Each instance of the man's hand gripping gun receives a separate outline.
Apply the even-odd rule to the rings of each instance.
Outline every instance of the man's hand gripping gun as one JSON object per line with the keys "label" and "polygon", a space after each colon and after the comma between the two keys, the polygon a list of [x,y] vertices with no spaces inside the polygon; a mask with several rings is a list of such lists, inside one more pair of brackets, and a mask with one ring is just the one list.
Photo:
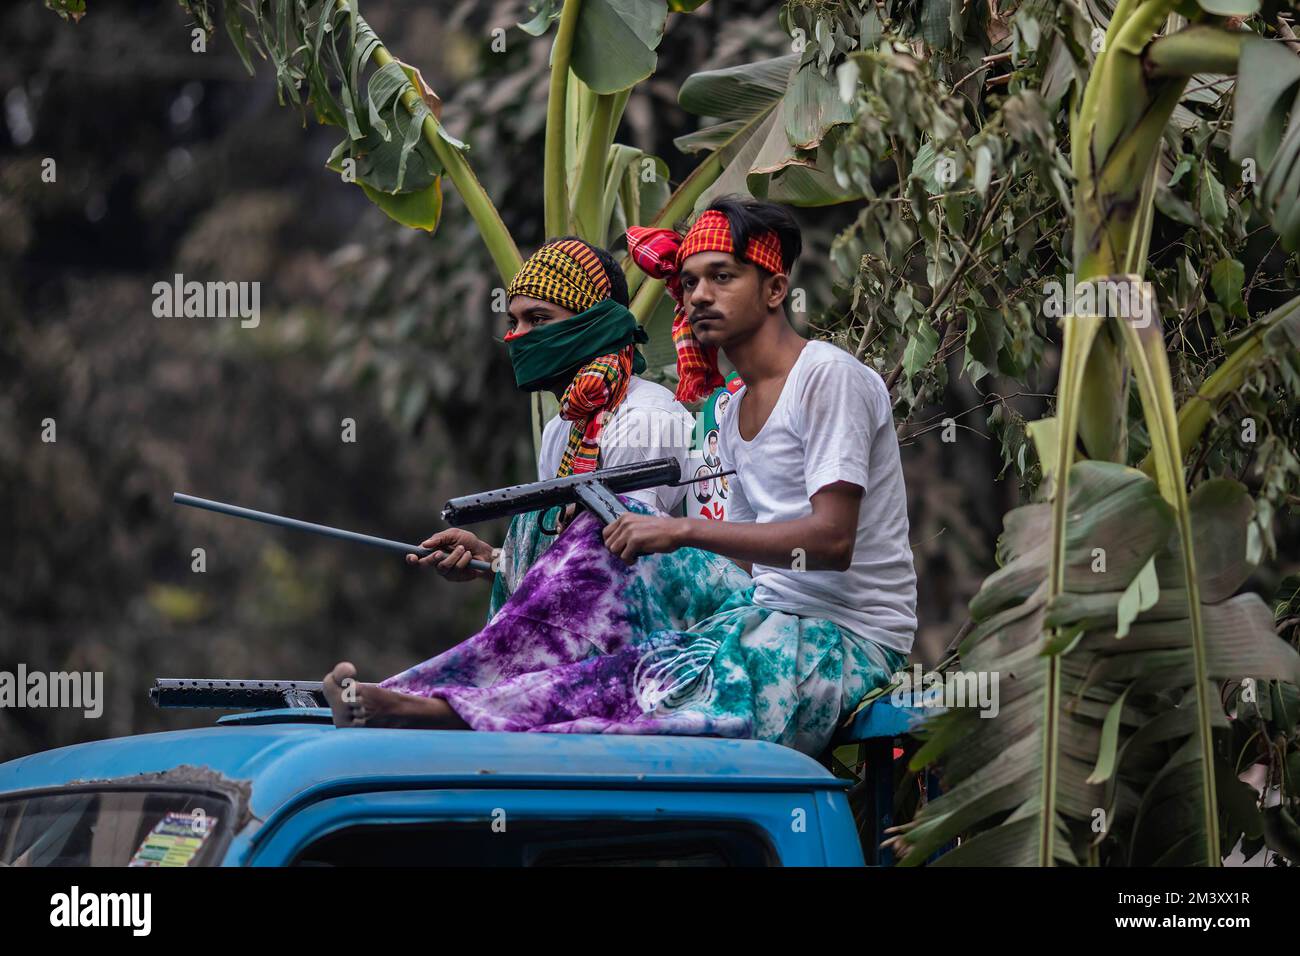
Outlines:
{"label": "man's hand gripping gun", "polygon": [[513,486],[452,499],[442,511],[444,522],[457,527],[502,517],[576,503],[591,512],[603,526],[612,522],[629,510],[615,495],[639,490],[680,484],[680,465],[676,459],[664,458],[635,464],[599,469],[586,473]]}
{"label": "man's hand gripping gun", "polygon": [[[455,527],[536,510],[576,503],[592,512],[604,526],[628,510],[615,494],[680,484],[680,464],[672,457],[636,464],[596,470],[588,473],[518,485],[453,499],[447,503],[442,513],[443,520]],[[176,492],[172,497],[176,503],[231,516],[406,554],[425,556],[434,552],[420,546],[309,522]],[[468,566],[481,571],[493,570],[488,562],[476,559]]]}

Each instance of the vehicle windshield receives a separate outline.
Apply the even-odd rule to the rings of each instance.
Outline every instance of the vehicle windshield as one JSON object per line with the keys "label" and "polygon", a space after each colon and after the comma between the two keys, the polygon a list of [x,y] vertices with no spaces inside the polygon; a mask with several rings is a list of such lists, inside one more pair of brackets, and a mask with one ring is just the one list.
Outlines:
{"label": "vehicle windshield", "polygon": [[73,789],[0,800],[0,866],[27,867],[86,866],[199,866],[215,864],[217,848],[228,822],[231,804],[225,797],[193,791],[134,789],[115,790]]}

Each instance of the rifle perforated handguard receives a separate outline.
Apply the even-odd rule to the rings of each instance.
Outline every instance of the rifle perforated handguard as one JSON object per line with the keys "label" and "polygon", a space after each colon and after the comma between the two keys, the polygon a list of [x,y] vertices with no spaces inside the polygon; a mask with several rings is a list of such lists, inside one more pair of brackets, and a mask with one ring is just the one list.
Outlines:
{"label": "rifle perforated handguard", "polygon": [[615,494],[677,484],[681,478],[679,461],[671,457],[635,464],[601,469],[586,473],[513,486],[452,499],[444,507],[441,518],[450,525],[461,526],[577,502],[591,511],[605,525],[627,510]]}
{"label": "rifle perforated handguard", "polygon": [[314,681],[209,679],[160,679],[156,680],[148,692],[151,702],[158,708],[198,708],[259,710],[282,708],[311,708],[327,706],[322,683]]}

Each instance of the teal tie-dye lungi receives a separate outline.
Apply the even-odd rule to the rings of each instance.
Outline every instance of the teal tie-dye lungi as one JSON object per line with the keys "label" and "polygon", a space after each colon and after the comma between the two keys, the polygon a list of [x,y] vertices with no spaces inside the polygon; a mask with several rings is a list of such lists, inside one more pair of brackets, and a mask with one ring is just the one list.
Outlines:
{"label": "teal tie-dye lungi", "polygon": [[[521,516],[512,523],[494,588],[492,616],[484,630],[449,650],[382,682],[383,688],[445,699],[472,728],[480,730],[605,733],[712,735],[773,741],[814,755],[824,750],[837,724],[869,690],[885,684],[906,662],[899,654],[823,619],[804,617],[755,605],[751,578],[729,559],[693,548],[639,558],[630,568],[604,546],[598,522],[584,511],[558,538],[539,534],[536,515]],[[624,499],[636,511],[651,513],[638,503]]]}

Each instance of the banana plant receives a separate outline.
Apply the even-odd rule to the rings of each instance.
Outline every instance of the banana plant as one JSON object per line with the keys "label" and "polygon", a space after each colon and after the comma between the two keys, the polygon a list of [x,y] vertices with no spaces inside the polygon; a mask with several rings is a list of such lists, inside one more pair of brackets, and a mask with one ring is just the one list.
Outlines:
{"label": "banana plant", "polygon": [[[834,127],[849,120],[845,105],[823,74],[809,67],[815,51],[693,75],[682,87],[681,104],[689,111],[722,121],[679,140],[681,150],[705,154],[696,168],[672,190],[664,160],[613,140],[633,87],[653,74],[668,17],[695,11],[705,0],[536,0],[521,30],[538,38],[553,29],[542,174],[546,235],[574,234],[604,247],[631,225],[675,225],[720,192],[741,192],[811,206],[854,198],[818,166],[820,147]],[[398,223],[433,233],[439,224],[446,178],[464,202],[503,282],[508,283],[522,262],[518,245],[472,168],[470,146],[451,135],[441,123],[442,102],[416,69],[395,59],[361,14],[357,0],[222,0],[221,21],[250,74],[259,57],[273,65],[281,104],[312,110],[317,122],[340,127],[346,134],[325,162]],[[654,320],[660,365],[669,365],[668,329],[671,313],[662,281],[648,280],[627,261],[633,312],[643,323]],[[181,0],[181,6],[208,32],[215,30],[214,0]],[[535,395],[532,404],[534,444],[555,404],[549,395]],[[86,15],[85,1],[46,0],[66,20]]]}
{"label": "banana plant", "polygon": [[[917,863],[958,836],[966,839],[943,863],[1216,863],[1238,834],[1268,830],[1217,744],[1226,722],[1211,680],[1300,681],[1296,652],[1275,636],[1262,601],[1236,593],[1253,565],[1258,519],[1242,486],[1217,479],[1188,489],[1183,463],[1232,391],[1262,363],[1287,360],[1300,342],[1300,299],[1256,322],[1192,400],[1176,413],[1160,320],[1150,302],[1120,317],[1079,310],[1065,318],[1056,415],[1030,426],[1050,491],[1048,500],[1008,513],[996,571],[971,603],[974,628],[960,646],[962,664],[1002,674],[1002,713],[990,720],[957,710],[934,721],[914,766],[941,761],[949,791],[892,838],[905,863]],[[545,229],[608,245],[629,224],[675,225],[715,194],[741,192],[795,204],[820,205],[857,198],[849,186],[829,175],[828,155],[852,111],[808,51],[696,74],[678,91],[681,107],[712,122],[675,143],[702,159],[671,191],[663,160],[614,141],[634,85],[653,75],[667,20],[701,6],[691,0],[537,0],[523,30],[537,37],[552,33],[543,182]],[[1193,75],[1236,74],[1233,155],[1258,167],[1258,202],[1288,250],[1300,243],[1300,110],[1292,109],[1300,79],[1295,53],[1242,28],[1240,19],[1258,13],[1270,22],[1277,5],[1256,0],[1117,0],[1094,58],[1085,44],[1058,45],[1052,83],[1072,83],[1073,269],[1078,282],[1142,279],[1151,234],[1161,138]],[[504,282],[519,268],[519,248],[470,166],[472,150],[444,130],[441,104],[414,68],[396,61],[360,15],[356,0],[224,0],[224,24],[250,71],[256,54],[275,68],[281,99],[346,132],[328,162],[399,223],[434,231],[447,179],[466,204]],[[633,312],[657,332],[671,314],[662,284],[630,270]],[[1130,389],[1135,383],[1151,450],[1139,468],[1129,467]],[[946,3],[926,3],[921,32],[948,33]],[[182,0],[199,24],[212,29],[211,0]],[[47,1],[71,17],[81,16],[85,4]],[[535,441],[548,408],[533,401]],[[1087,4],[1100,18],[1107,5]]]}
{"label": "banana plant", "polygon": [[[1218,864],[1237,838],[1259,826],[1253,796],[1237,778],[1221,748],[1226,722],[1211,680],[1300,681],[1300,656],[1274,632],[1270,610],[1255,594],[1234,595],[1251,571],[1253,501],[1239,483],[1215,479],[1188,490],[1183,462],[1219,403],[1256,363],[1279,357],[1300,338],[1294,301],[1257,323],[1181,414],[1176,412],[1165,342],[1155,304],[1143,297],[1120,316],[1082,309],[1065,317],[1056,415],[1030,427],[1049,483],[1049,501],[1008,513],[998,555],[1003,564],[970,604],[974,628],[959,647],[962,665],[1001,674],[1002,705],[996,720],[956,710],[935,720],[913,767],[942,758],[949,790],[890,838],[907,863],[917,863],[957,837],[966,839],[944,864]],[[1286,119],[1300,76],[1300,57],[1229,20],[1259,12],[1259,0],[1118,0],[1070,113],[1074,219],[1073,267],[1079,284],[1117,282],[1140,289],[1154,217],[1155,178],[1162,135],[1192,76],[1202,73],[1237,74],[1234,154],[1259,164],[1261,205],[1288,250],[1300,242],[1300,110]],[[1129,384],[1136,384],[1151,449],[1143,470],[1127,467]]]}

